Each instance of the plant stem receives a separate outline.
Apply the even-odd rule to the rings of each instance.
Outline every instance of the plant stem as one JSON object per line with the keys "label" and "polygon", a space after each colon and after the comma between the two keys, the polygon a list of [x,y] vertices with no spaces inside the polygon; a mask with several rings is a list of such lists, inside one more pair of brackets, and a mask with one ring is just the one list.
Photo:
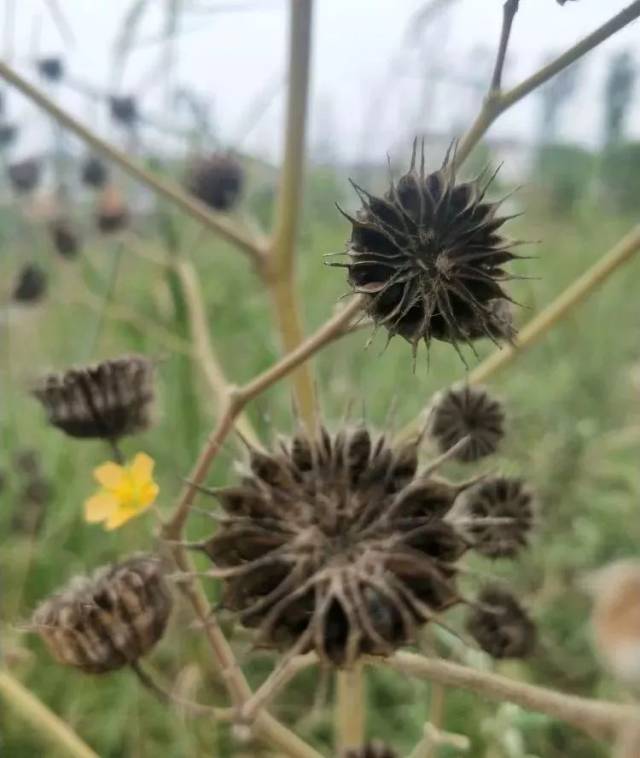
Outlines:
{"label": "plant stem", "polygon": [[71,758],[99,758],[98,754],[91,749],[63,720],[54,713],[5,669],[1,669],[0,674],[0,696],[4,697],[8,705],[14,708],[17,715],[29,723],[34,731],[50,741]]}
{"label": "plant stem", "polygon": [[516,681],[491,673],[472,669],[462,665],[434,658],[427,658],[410,652],[398,652],[386,659],[373,659],[405,674],[439,682],[445,685],[469,690],[489,699],[514,703],[525,709],[536,711],[565,722],[598,739],[610,739],[636,719],[638,714],[637,707],[596,700],[565,694],[546,688]]}
{"label": "plant stem", "polygon": [[346,750],[361,748],[364,743],[365,723],[364,663],[357,661],[350,670],[340,670],[336,672],[335,723],[336,743],[335,747],[338,755],[342,755]]}
{"label": "plant stem", "polygon": [[5,62],[0,60],[0,76],[100,154],[117,165],[125,172],[151,189],[158,195],[168,200],[205,226],[236,246],[248,255],[259,272],[263,272],[263,264],[265,259],[263,242],[248,235],[246,231],[224,216],[213,212],[202,202],[188,194],[173,182],[158,176],[130,158],[127,154],[108,143],[52,101],[47,95],[24,79]]}
{"label": "plant stem", "polygon": [[[511,90],[501,93],[492,88],[474,122],[459,143],[454,160],[454,168],[459,168],[464,162],[486,132],[499,115],[537,88],[640,16],[640,0],[636,0],[589,35]],[[500,74],[501,69],[497,65],[495,70]],[[501,61],[499,51],[497,64]],[[503,34],[500,45],[505,34],[503,25]]]}
{"label": "plant stem", "polygon": [[499,45],[495,66],[491,82],[491,90],[496,91],[500,91],[502,83],[502,78],[505,60],[512,27],[514,19],[519,7],[519,0],[505,0],[503,7],[503,20]]}
{"label": "plant stem", "polygon": [[[302,200],[307,106],[309,86],[312,14],[313,6],[312,0],[290,0],[289,61],[289,79],[284,156],[278,197],[275,228],[269,258],[269,281],[284,350],[291,351],[304,340],[304,333],[296,287],[295,252]],[[317,413],[314,382],[310,367],[305,364],[292,375],[297,409],[303,422],[311,429],[316,425]]]}

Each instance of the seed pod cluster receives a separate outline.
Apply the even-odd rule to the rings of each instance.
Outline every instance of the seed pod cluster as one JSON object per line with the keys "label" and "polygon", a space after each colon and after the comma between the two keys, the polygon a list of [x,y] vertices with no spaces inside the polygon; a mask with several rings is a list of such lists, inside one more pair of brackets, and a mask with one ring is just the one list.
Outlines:
{"label": "seed pod cluster", "polygon": [[112,440],[144,430],[151,424],[151,406],[154,395],[154,367],[152,361],[141,355],[127,355],[88,366],[69,369],[62,373],[54,373],[44,376],[33,389],[33,394],[40,402],[46,411],[49,423],[72,437],[81,438],[98,438]]}
{"label": "seed pod cluster", "polygon": [[66,587],[43,602],[34,612],[31,625],[33,630],[38,633],[55,659],[61,663],[78,668],[87,673],[98,674],[113,671],[135,662],[150,651],[163,635],[170,615],[172,604],[160,561],[152,555],[135,555],[120,563],[100,568],[90,577],[76,577]]}

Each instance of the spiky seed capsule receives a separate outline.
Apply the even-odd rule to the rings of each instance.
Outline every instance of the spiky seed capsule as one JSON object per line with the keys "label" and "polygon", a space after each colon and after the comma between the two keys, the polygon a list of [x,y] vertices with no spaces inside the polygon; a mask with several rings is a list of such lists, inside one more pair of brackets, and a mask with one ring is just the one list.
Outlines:
{"label": "spiky seed capsule", "polygon": [[217,496],[228,516],[211,538],[198,545],[218,567],[210,573],[223,579],[222,605],[238,615],[242,625],[259,628],[259,645],[315,649],[321,658],[339,666],[351,664],[360,654],[386,654],[414,638],[417,628],[460,600],[456,585],[456,562],[466,550],[465,542],[445,519],[460,488],[441,479],[417,474],[416,446],[412,444],[396,449],[382,436],[374,439],[365,427],[330,434],[323,428],[314,440],[300,434],[274,454],[252,451],[249,472],[238,485],[222,489]]}
{"label": "spiky seed capsule", "polygon": [[25,303],[35,303],[41,300],[45,296],[47,288],[47,276],[44,270],[36,264],[25,264],[18,273],[11,298],[16,302]]}
{"label": "spiky seed capsule", "polygon": [[472,609],[467,622],[467,630],[485,652],[497,659],[514,658],[525,658],[533,652],[536,642],[536,626],[512,594],[497,587],[491,587],[484,590],[478,598],[478,604]]}
{"label": "spiky seed capsule", "polygon": [[397,758],[397,753],[382,742],[377,740],[368,743],[360,748],[356,748],[348,749],[342,753],[342,758]]}
{"label": "spiky seed capsule", "polygon": [[172,603],[159,558],[146,555],[135,555],[120,563],[100,568],[90,577],[77,577],[59,592],[43,602],[33,614],[32,627],[41,637],[56,660],[63,664],[76,667],[87,673],[98,674],[116,670],[134,662],[149,652],[163,635],[170,615]]}
{"label": "spiky seed capsule", "polygon": [[190,192],[210,207],[219,211],[228,211],[234,206],[241,192],[244,178],[242,166],[234,156],[228,153],[219,152],[207,157],[201,157],[193,161],[189,169],[186,184]]}
{"label": "spiky seed capsule", "polygon": [[17,128],[14,124],[6,123],[0,123],[0,150],[9,146],[15,141],[17,134]]}
{"label": "spiky seed capsule", "polygon": [[75,438],[98,438],[114,440],[123,436],[136,433],[148,427],[151,420],[151,405],[153,398],[153,363],[142,355],[130,355],[79,368],[72,368],[62,373],[55,373],[45,376],[33,390],[33,394],[42,404],[47,414],[49,423]]}
{"label": "spiky seed capsule", "polygon": [[19,194],[25,194],[34,190],[39,183],[41,175],[41,164],[39,160],[35,158],[31,158],[12,163],[8,167],[8,173],[10,182],[15,192]]}
{"label": "spiky seed capsule", "polygon": [[354,185],[364,207],[353,217],[346,214],[353,227],[346,254],[350,259],[348,263],[338,265],[348,268],[348,280],[354,291],[364,294],[367,301],[366,309],[376,325],[386,327],[390,337],[399,335],[411,343],[414,351],[422,339],[428,347],[432,339],[469,343],[483,336],[497,339],[501,330],[496,328],[495,302],[510,300],[501,283],[508,278],[502,266],[518,256],[509,250],[510,244],[499,231],[508,218],[498,215],[499,203],[488,202],[485,197],[490,181],[483,183],[482,177],[470,182],[457,183],[447,155],[439,171],[425,175],[423,153],[419,168],[416,167],[416,143],[409,172],[401,177],[381,199]]}
{"label": "spiky seed capsule", "polygon": [[534,494],[520,478],[492,477],[484,480],[466,490],[456,503],[456,514],[461,515],[465,523],[464,531],[472,543],[475,551],[490,558],[512,557],[526,544],[535,519]]}
{"label": "spiky seed capsule", "polygon": [[61,217],[54,220],[49,226],[49,230],[55,250],[63,257],[70,259],[77,257],[80,251],[80,241],[69,219]]}
{"label": "spiky seed capsule", "polygon": [[97,157],[90,155],[86,157],[81,168],[81,181],[87,186],[94,188],[102,188],[106,183],[108,179],[108,170],[105,164]]}
{"label": "spiky seed capsule", "polygon": [[437,443],[441,451],[448,450],[465,437],[469,437],[468,442],[462,446],[456,456],[459,461],[466,462],[475,461],[495,453],[504,435],[505,414],[502,404],[494,398],[483,388],[466,384],[453,387],[436,395],[432,404],[428,429],[429,433]]}
{"label": "spiky seed capsule", "polygon": [[129,219],[129,212],[124,199],[120,191],[114,185],[107,185],[103,189],[99,196],[97,205],[96,222],[100,231],[107,234],[116,232],[127,226]]}
{"label": "spiky seed capsule", "polygon": [[109,105],[111,118],[118,123],[128,127],[133,126],[138,120],[139,116],[136,99],[132,96],[122,96],[112,95],[109,99]]}
{"label": "spiky seed capsule", "polygon": [[50,56],[41,58],[37,62],[37,69],[39,74],[45,79],[52,82],[56,82],[61,80],[64,74],[64,68],[62,60],[59,57]]}

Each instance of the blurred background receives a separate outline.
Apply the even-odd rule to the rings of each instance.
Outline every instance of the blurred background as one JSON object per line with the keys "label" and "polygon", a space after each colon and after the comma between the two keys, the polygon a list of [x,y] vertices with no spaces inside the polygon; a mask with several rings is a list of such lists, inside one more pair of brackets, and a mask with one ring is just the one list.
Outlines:
{"label": "blurred background", "polygon": [[[237,251],[96,157],[18,93],[0,82],[0,485],[2,655],[9,668],[105,757],[256,755],[234,742],[226,728],[168,713],[125,672],[95,679],[57,666],[21,628],[37,601],[71,577],[136,549],[152,549],[151,519],[139,519],[123,530],[108,534],[82,520],[82,503],[93,489],[91,471],[109,455],[98,443],[72,441],[49,427],[27,388],[43,371],[139,350],[158,358],[160,391],[157,426],[126,444],[127,456],[144,449],[156,459],[162,507],[168,509],[216,415],[216,404],[194,352],[185,304],[167,263],[178,250],[192,261],[200,277],[211,335],[229,380],[242,383],[273,362],[280,348],[269,326],[270,300]],[[286,78],[287,6],[282,0],[112,0],[108,3],[5,0],[0,6],[2,58],[96,132],[150,168],[198,192],[198,167],[212,155],[232,162],[222,199],[209,197],[210,205],[259,233],[271,226],[281,152]],[[580,579],[592,568],[639,552],[640,340],[639,263],[634,261],[491,383],[510,412],[510,433],[499,460],[500,471],[525,475],[539,491],[542,523],[531,548],[508,577],[539,624],[542,645],[532,661],[499,665],[501,673],[575,693],[627,701],[632,695],[600,666],[590,641],[589,604]],[[308,330],[323,322],[347,287],[341,270],[324,268],[322,255],[343,250],[350,226],[334,207],[359,207],[347,178],[382,193],[388,181],[387,155],[395,175],[407,169],[413,137],[424,134],[429,166],[438,167],[450,142],[474,119],[490,79],[502,12],[501,0],[318,0],[315,11],[307,170],[299,258],[300,292]],[[492,191],[496,197],[520,187],[508,201],[509,211],[524,214],[507,228],[512,236],[537,243],[515,269],[528,278],[513,285],[520,324],[554,298],[637,222],[640,203],[640,62],[637,24],[627,28],[503,115],[470,159],[466,172],[502,165]],[[391,406],[398,427],[414,419],[434,391],[465,376],[465,366],[447,344],[420,356],[414,374],[409,347],[394,340],[383,355],[382,335],[365,351],[367,333],[360,331],[329,347],[314,361],[326,417],[336,421],[351,401],[377,427],[386,424]],[[471,755],[489,758],[601,757],[607,749],[543,716],[453,690],[446,695],[445,727],[471,737]],[[624,0],[566,2],[521,0],[505,71],[505,85],[517,83],[627,5]],[[408,752],[429,713],[430,687],[382,670],[369,674],[369,732]],[[153,666],[186,697],[224,701],[202,665],[207,654],[186,610],[152,658]],[[326,753],[331,741],[330,678],[314,670],[295,679],[273,710]],[[290,388],[281,384],[250,406],[250,417],[266,438],[292,430]],[[13,758],[53,755],[5,709],[0,710],[0,751]],[[254,683],[262,680],[273,659],[253,652],[241,634],[236,645]],[[217,486],[232,477],[236,450],[231,443],[218,460],[209,481]],[[494,667],[482,653],[456,648],[457,655],[477,667]],[[505,575],[501,564],[477,561],[477,569]],[[189,529],[194,537],[210,527],[195,515]],[[444,633],[439,643],[445,652],[457,643]],[[480,358],[492,351],[490,344],[478,347]],[[443,747],[438,756],[460,755]]]}

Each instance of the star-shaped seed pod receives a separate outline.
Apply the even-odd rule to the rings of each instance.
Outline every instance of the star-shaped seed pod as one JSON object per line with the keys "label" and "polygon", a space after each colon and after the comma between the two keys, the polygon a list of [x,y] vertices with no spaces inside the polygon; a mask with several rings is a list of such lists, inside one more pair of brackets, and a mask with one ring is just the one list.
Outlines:
{"label": "star-shaped seed pod", "polygon": [[438,445],[441,451],[447,450],[467,436],[468,442],[460,448],[455,458],[463,462],[475,461],[495,453],[505,433],[505,414],[501,402],[491,396],[484,388],[466,384],[454,386],[436,395],[432,403],[429,417],[428,432]]}
{"label": "star-shaped seed pod", "polygon": [[376,197],[352,182],[363,206],[354,217],[343,212],[353,226],[347,249],[348,262],[329,264],[347,267],[350,287],[367,298],[365,308],[377,327],[384,326],[390,338],[399,334],[412,345],[414,355],[421,340],[428,346],[434,338],[456,345],[486,337],[493,340],[513,338],[513,327],[501,303],[512,302],[502,284],[510,278],[503,266],[518,257],[511,248],[516,244],[503,236],[501,228],[510,217],[499,215],[500,202],[490,202],[486,196],[493,177],[486,180],[483,175],[472,181],[459,182],[448,153],[440,169],[426,174],[423,147],[418,167],[416,140],[409,171],[390,187],[384,197]]}
{"label": "star-shaped seed pod", "polygon": [[467,621],[467,630],[485,652],[497,659],[514,658],[525,658],[533,652],[536,642],[536,629],[534,624],[517,600],[510,592],[497,587],[488,587],[481,593]]}
{"label": "star-shaped seed pod", "polygon": [[459,525],[453,506],[475,482],[453,483],[437,475],[435,470],[456,452],[458,445],[425,467],[419,467],[417,442],[394,445],[383,435],[376,435],[362,425],[330,434],[323,426],[315,437],[300,431],[269,454],[250,448],[248,464],[239,483],[213,491],[225,513],[211,538],[187,546],[205,552],[215,566],[205,573],[222,580],[221,607],[235,614],[244,626],[257,629],[257,645],[303,652],[314,649],[321,659],[337,666],[350,666],[361,654],[387,655],[400,646],[413,642],[421,625],[437,620],[449,607],[466,602],[458,586],[459,562],[473,544],[464,534],[470,517],[465,513]]}
{"label": "star-shaped seed pod", "polygon": [[33,395],[40,401],[46,411],[49,423],[74,438],[97,438],[114,441],[126,435],[134,434],[147,428],[151,422],[151,406],[154,395],[154,365],[149,359],[141,355],[128,355],[84,367],[71,368],[61,373],[54,373],[44,376],[32,390]]}
{"label": "star-shaped seed pod", "polygon": [[164,634],[172,606],[171,596],[164,575],[160,560],[152,555],[137,554],[120,563],[102,567],[89,577],[76,577],[64,588],[43,602],[34,612],[31,623],[31,630],[38,633],[55,659],[63,664],[75,667],[87,673],[100,674],[116,670],[133,663],[150,651]]}

